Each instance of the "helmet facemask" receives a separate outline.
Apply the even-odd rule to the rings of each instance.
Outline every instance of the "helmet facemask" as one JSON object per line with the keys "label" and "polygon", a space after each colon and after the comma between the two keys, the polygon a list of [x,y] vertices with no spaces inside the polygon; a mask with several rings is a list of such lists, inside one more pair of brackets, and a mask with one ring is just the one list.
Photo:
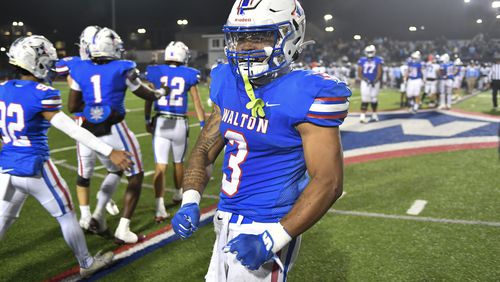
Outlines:
{"label": "helmet facemask", "polygon": [[226,46],[226,55],[231,66],[234,72],[240,75],[246,75],[251,79],[255,79],[264,76],[276,74],[288,64],[285,54],[285,43],[292,38],[294,32],[290,22],[285,22],[277,24],[245,27],[239,26],[225,26],[223,30],[225,32]]}

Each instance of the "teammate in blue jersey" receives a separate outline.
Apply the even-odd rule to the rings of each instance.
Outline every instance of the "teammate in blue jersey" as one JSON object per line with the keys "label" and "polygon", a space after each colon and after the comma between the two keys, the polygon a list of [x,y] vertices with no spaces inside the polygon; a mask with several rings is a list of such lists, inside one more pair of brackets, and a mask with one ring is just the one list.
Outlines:
{"label": "teammate in blue jersey", "polygon": [[423,84],[423,74],[422,69],[421,54],[418,50],[412,53],[410,58],[407,63],[408,67],[407,71],[405,75],[405,79],[407,83],[406,93],[410,110],[414,113],[418,111],[420,104],[420,95]]}
{"label": "teammate in blue jersey", "polygon": [[[131,90],[134,94],[144,99],[154,101],[166,95],[165,88],[154,90],[143,84],[138,77],[138,73],[135,62],[122,60],[123,43],[120,37],[112,29],[104,28],[98,31],[89,47],[91,60],[82,61],[71,72],[72,82],[68,108],[72,112],[83,112],[84,120],[82,127],[87,128],[102,140],[116,148],[124,148],[132,153],[134,164],[129,171],[124,172],[128,179],[128,185],[124,199],[124,208],[120,222],[114,234],[117,243],[135,243],[141,238],[130,230],[130,221],[140,196],[143,178],[143,168],[139,144],[136,137],[129,129],[124,120],[126,111],[124,101],[127,88]],[[97,204],[89,224],[89,231],[100,234],[107,230],[106,220],[103,211],[106,204],[113,195],[116,186],[109,185],[101,187]],[[119,181],[122,170],[110,163],[98,153],[98,157],[110,173],[114,174]]]}
{"label": "teammate in blue jersey", "polygon": [[365,123],[371,121],[365,117],[368,109],[368,105],[370,104],[373,112],[371,118],[372,121],[377,121],[379,120],[377,112],[378,102],[378,97],[383,71],[382,67],[384,63],[383,59],[379,56],[375,56],[376,52],[376,49],[374,45],[370,45],[365,48],[365,57],[360,58],[358,62],[358,77],[361,81],[360,89],[361,95],[361,109],[360,122]]}
{"label": "teammate in blue jersey", "polygon": [[453,90],[453,86],[456,73],[456,70],[452,62],[450,62],[450,58],[448,54],[443,54],[440,58],[442,63],[441,64],[442,84],[440,96],[440,104],[438,108],[442,110],[443,109],[451,109],[452,98]]}
{"label": "teammate in blue jersey", "polygon": [[202,193],[208,180],[206,167],[213,162],[224,147],[223,176],[218,210],[214,218],[216,239],[206,281],[284,281],[296,257],[302,234],[319,220],[342,194],[343,184],[343,167],[339,128],[347,114],[351,92],[345,83],[324,74],[307,71],[292,71],[290,66],[302,51],[305,28],[305,13],[297,0],[281,0],[243,1],[237,0],[234,5],[224,28],[226,39],[226,54],[229,63],[217,67],[212,71],[211,98],[216,106],[193,149],[183,183],[184,190],[182,205],[172,220],[173,230],[183,238],[190,237],[198,227],[200,215],[199,204]]}
{"label": "teammate in blue jersey", "polygon": [[173,196],[174,203],[179,203],[182,199],[182,190],[181,186],[184,170],[184,159],[188,145],[188,132],[189,128],[187,116],[188,104],[188,90],[194,103],[194,107],[201,127],[203,128],[205,113],[201,104],[197,85],[199,82],[200,74],[198,70],[186,66],[189,58],[189,48],[181,41],[171,41],[165,50],[165,64],[148,66],[146,78],[157,88],[168,86],[171,90],[170,96],[155,101],[154,106],[156,115],[151,121],[151,112],[152,102],[146,100],[145,107],[146,130],[153,134],[153,150],[155,157],[155,173],[153,177],[153,183],[155,191],[156,212],[154,220],[158,223],[162,222],[170,215],[165,211],[164,196],[164,179],[167,168],[170,151],[172,151],[174,167],[173,178],[176,191]]}
{"label": "teammate in blue jersey", "polygon": [[19,79],[11,80],[0,84],[0,134],[3,146],[0,152],[0,239],[19,216],[23,205],[29,194],[34,196],[52,216],[56,218],[61,228],[64,238],[79,262],[81,275],[85,277],[110,263],[113,257],[113,252],[93,257],[89,254],[83,233],[77,221],[68,187],[50,158],[47,131],[51,125],[62,131],[72,138],[96,150],[116,166],[127,170],[131,163],[126,152],[115,150],[84,129],[78,126],[74,121],[61,111],[61,98],[58,90],[41,83],[50,79],[54,64],[57,59],[56,51],[51,42],[42,36],[34,35],[17,39],[12,45],[8,53],[9,63],[16,67]]}
{"label": "teammate in blue jersey", "polygon": [[[80,211],[81,216],[79,221],[80,225],[84,230],[88,230],[91,217],[89,194],[90,180],[93,173],[96,161],[96,153],[87,147],[77,142],[76,144],[77,150],[78,175],[77,179],[76,188]],[[72,83],[71,74],[71,70],[78,67],[79,63],[83,60],[90,60],[90,56],[88,48],[89,44],[93,41],[95,35],[101,28],[98,26],[87,26],[82,32],[79,39],[79,56],[67,57],[59,60],[56,64],[56,71],[59,76],[65,76],[70,87]],[[108,190],[107,186],[112,186],[113,191],[119,183],[120,177],[113,173],[108,173],[100,186],[105,187],[99,190]],[[119,210],[113,199],[110,199],[106,205],[106,209],[110,214],[115,215],[119,214]],[[83,122],[83,114],[77,111],[74,115],[75,120],[80,126]],[[101,193],[97,193],[97,199]]]}

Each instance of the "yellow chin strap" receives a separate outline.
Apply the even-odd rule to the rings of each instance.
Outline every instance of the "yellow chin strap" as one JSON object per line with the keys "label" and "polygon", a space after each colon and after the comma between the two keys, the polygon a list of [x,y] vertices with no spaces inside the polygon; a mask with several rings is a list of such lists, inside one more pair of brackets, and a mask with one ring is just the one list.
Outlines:
{"label": "yellow chin strap", "polygon": [[254,91],[253,88],[249,80],[248,75],[244,74],[243,77],[245,88],[245,90],[250,100],[251,101],[246,104],[247,109],[251,110],[252,117],[260,117],[264,118],[265,116],[264,108],[265,104],[263,100],[260,98],[256,99]]}

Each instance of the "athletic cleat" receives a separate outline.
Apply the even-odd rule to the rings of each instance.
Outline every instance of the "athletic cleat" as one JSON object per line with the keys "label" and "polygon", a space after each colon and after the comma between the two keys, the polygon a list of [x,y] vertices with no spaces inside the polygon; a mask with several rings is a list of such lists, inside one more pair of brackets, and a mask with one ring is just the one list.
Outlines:
{"label": "athletic cleat", "polygon": [[155,222],[159,224],[160,223],[164,222],[166,219],[170,217],[170,214],[163,209],[163,211],[157,211],[155,217]]}
{"label": "athletic cleat", "polygon": [[177,189],[174,193],[172,199],[173,203],[176,204],[180,204],[178,203],[182,202],[183,193],[183,189],[181,188],[182,189]]}
{"label": "athletic cleat", "polygon": [[106,205],[106,209],[109,214],[113,216],[118,215],[119,213],[119,209],[115,202],[111,199],[110,199]]}
{"label": "athletic cleat", "polygon": [[374,113],[371,117],[371,119],[370,120],[374,122],[378,122],[379,120],[379,119],[378,115]]}
{"label": "athletic cleat", "polygon": [[84,217],[80,218],[79,223],[80,227],[84,230],[89,230],[89,224],[91,220],[91,219],[90,215],[89,217]]}
{"label": "athletic cleat", "polygon": [[92,217],[90,221],[88,230],[94,233],[95,234],[102,234],[106,232],[108,228],[107,227],[106,220],[103,216],[101,219],[94,218]]}
{"label": "athletic cleat", "polygon": [[115,238],[115,243],[120,245],[127,244],[133,244],[144,240],[145,236],[143,235],[139,235],[139,236],[132,232],[127,228],[127,230],[121,230],[117,229],[114,234]]}
{"label": "athletic cleat", "polygon": [[108,266],[112,263],[114,255],[114,253],[110,251],[103,254],[102,255],[99,251],[94,257],[94,261],[92,265],[88,268],[80,268],[80,274],[81,278],[86,278],[90,276],[96,272],[107,267]]}

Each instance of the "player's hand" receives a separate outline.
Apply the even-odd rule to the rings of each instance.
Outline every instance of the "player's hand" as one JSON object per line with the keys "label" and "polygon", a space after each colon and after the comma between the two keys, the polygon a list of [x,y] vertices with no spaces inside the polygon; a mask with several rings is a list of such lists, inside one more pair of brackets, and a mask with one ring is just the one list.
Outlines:
{"label": "player's hand", "polygon": [[265,263],[275,257],[272,249],[274,242],[268,231],[265,231],[264,233],[256,235],[248,234],[241,234],[232,239],[224,248],[223,251],[227,253],[228,252],[235,254],[237,259],[242,265],[251,270],[257,270]]}
{"label": "player's hand", "polygon": [[146,131],[147,132],[151,134],[153,134],[153,128],[152,123],[148,122],[150,123],[146,123],[145,125]]}
{"label": "player's hand", "polygon": [[125,171],[130,169],[132,167],[133,163],[131,159],[132,155],[128,152],[124,151],[113,150],[109,156],[109,158],[112,162],[115,165],[120,168],[120,169]]}
{"label": "player's hand", "polygon": [[182,238],[184,239],[188,238],[198,229],[200,216],[200,212],[199,205],[195,203],[190,203],[182,206],[174,216],[171,222],[174,232]]}

